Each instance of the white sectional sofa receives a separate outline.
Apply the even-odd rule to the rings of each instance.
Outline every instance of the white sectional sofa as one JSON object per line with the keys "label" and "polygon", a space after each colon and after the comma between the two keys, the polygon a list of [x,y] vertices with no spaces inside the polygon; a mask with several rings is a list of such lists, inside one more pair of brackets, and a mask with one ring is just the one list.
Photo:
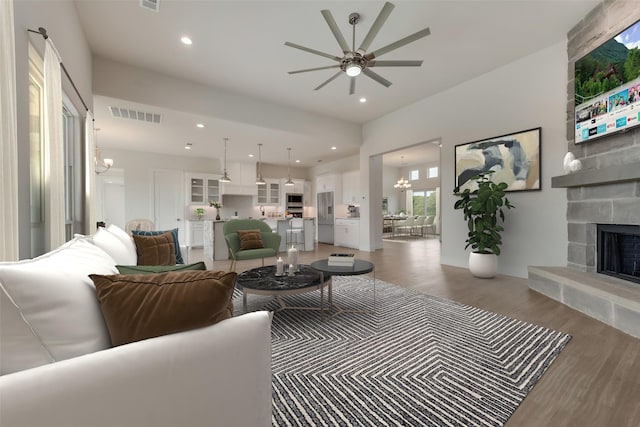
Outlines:
{"label": "white sectional sofa", "polygon": [[111,348],[109,335],[89,274],[116,274],[116,258],[131,255],[112,243],[99,242],[104,236],[78,236],[61,247],[38,258],[12,263],[0,263],[0,426],[105,427],[159,427],[192,426],[255,427],[271,425],[271,370],[270,315],[266,312],[256,312],[225,320],[210,326],[139,341]]}

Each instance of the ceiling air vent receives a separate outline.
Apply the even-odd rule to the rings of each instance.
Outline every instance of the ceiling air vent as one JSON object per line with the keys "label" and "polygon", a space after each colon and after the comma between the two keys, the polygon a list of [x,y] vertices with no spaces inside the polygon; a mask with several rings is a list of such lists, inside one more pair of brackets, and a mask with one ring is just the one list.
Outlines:
{"label": "ceiling air vent", "polygon": [[159,11],[159,4],[160,0],[140,0],[140,5],[142,8],[157,12]]}
{"label": "ceiling air vent", "polygon": [[150,123],[154,123],[159,124],[161,121],[161,115],[156,113],[152,113],[140,111],[135,110],[126,108],[122,108],[110,106],[109,108],[113,117],[120,118],[126,118]]}

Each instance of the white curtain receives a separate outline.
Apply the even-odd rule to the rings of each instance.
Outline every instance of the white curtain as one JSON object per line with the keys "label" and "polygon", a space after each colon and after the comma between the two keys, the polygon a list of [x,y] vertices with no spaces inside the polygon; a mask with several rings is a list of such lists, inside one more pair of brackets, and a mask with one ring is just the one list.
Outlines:
{"label": "white curtain", "polygon": [[44,64],[44,87],[45,91],[44,114],[44,168],[45,190],[45,232],[46,250],[52,250],[65,242],[65,217],[64,156],[62,96],[60,57],[50,38],[46,40]]}
{"label": "white curtain", "polygon": [[18,259],[19,255],[18,212],[18,184],[17,139],[15,47],[13,0],[2,0],[0,6],[0,146],[0,261],[13,261]]}
{"label": "white curtain", "polygon": [[405,206],[407,214],[408,215],[413,215],[413,190],[407,188],[406,193]]}
{"label": "white curtain", "polygon": [[85,174],[85,234],[92,234],[95,230],[97,218],[96,210],[97,210],[96,194],[95,153],[94,128],[94,118],[91,112],[87,110],[84,129],[85,151],[85,168],[84,166]]}

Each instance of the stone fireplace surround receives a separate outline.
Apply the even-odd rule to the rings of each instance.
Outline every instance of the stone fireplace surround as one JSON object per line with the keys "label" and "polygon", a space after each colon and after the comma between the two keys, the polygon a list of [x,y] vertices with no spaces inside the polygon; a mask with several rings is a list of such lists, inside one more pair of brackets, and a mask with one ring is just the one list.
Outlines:
{"label": "stone fireplace surround", "polygon": [[567,267],[529,267],[529,284],[530,288],[640,339],[640,285],[619,279],[596,273],[596,224],[617,224],[640,225],[640,130],[636,129],[578,145],[574,145],[574,88],[573,73],[575,61],[625,28],[640,19],[640,12],[632,2],[621,0],[605,0],[568,33],[567,140],[568,148],[583,164],[582,170],[572,174],[552,178],[552,188],[567,188],[567,203],[568,241]]}

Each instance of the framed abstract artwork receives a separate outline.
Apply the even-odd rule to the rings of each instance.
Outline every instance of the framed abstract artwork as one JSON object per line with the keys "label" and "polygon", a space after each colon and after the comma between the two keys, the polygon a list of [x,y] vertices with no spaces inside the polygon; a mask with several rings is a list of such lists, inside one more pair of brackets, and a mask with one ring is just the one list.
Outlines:
{"label": "framed abstract artwork", "polygon": [[471,179],[481,172],[492,171],[491,180],[495,182],[504,182],[508,184],[507,191],[533,191],[541,189],[541,127],[457,145],[455,147],[455,182],[462,192],[467,188],[474,190],[475,181]]}

